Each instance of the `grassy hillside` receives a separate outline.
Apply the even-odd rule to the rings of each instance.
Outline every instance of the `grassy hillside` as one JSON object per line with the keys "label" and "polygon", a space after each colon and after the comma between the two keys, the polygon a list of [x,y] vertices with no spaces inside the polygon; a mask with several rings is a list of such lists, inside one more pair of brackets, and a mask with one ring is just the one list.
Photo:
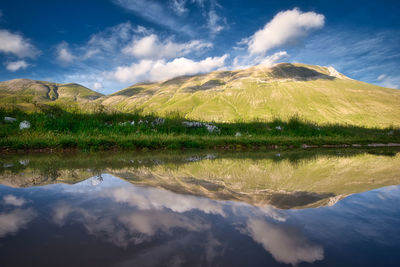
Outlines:
{"label": "grassy hillside", "polygon": [[57,106],[63,109],[83,109],[83,107],[89,103],[92,104],[92,101],[102,96],[101,94],[75,83],[64,84],[60,84],[42,81],[38,81],[26,79],[16,79],[11,81],[0,82],[0,107],[11,109],[16,108],[27,111],[39,110],[45,106]]}
{"label": "grassy hillside", "polygon": [[178,113],[188,119],[207,121],[226,122],[259,120],[270,121],[276,118],[287,120],[295,116],[299,116],[304,120],[321,124],[335,123],[356,125],[367,127],[387,127],[391,125],[400,126],[400,91],[381,87],[350,79],[330,68],[300,64],[291,64],[283,63],[271,68],[258,66],[243,70],[231,71],[218,71],[207,74],[176,78],[162,82],[135,85],[101,99],[103,105],[124,112],[140,111],[146,114],[154,113],[162,117],[172,113]]}
{"label": "grassy hillside", "polygon": [[350,194],[362,192],[385,186],[400,184],[400,155],[397,150],[329,150],[280,152],[279,156],[275,153],[215,153],[215,151],[199,153],[133,153],[103,154],[9,155],[0,155],[0,183],[11,186],[22,187],[55,183],[76,183],[102,173],[108,173],[126,180],[137,185],[160,187],[177,193],[204,196],[209,198],[242,201],[256,205],[270,204],[280,208],[302,208],[333,204]]}

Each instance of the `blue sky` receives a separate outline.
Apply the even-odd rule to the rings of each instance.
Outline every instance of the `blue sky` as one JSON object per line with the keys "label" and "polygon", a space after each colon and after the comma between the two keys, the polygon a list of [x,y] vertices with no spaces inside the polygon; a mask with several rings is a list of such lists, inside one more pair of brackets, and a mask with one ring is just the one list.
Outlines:
{"label": "blue sky", "polygon": [[108,94],[138,82],[162,80],[181,75],[188,75],[222,69],[237,69],[259,64],[272,65],[278,62],[296,62],[334,67],[340,72],[352,78],[392,88],[400,88],[400,1],[368,1],[282,0],[278,1],[236,0],[88,0],[84,1],[28,0],[1,0],[0,5],[0,80],[27,78],[52,81],[61,83],[76,82],[102,93]]}

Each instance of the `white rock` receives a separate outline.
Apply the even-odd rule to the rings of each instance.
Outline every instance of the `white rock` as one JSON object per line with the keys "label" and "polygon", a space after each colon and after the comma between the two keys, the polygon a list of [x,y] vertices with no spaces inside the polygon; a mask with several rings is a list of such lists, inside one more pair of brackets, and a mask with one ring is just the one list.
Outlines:
{"label": "white rock", "polygon": [[165,123],[165,119],[163,118],[158,118],[154,120],[152,124],[155,125],[160,125]]}
{"label": "white rock", "polygon": [[19,124],[19,126],[20,130],[25,129],[29,129],[31,126],[30,122],[25,120],[23,121]]}
{"label": "white rock", "polygon": [[239,132],[236,132],[235,137],[239,137],[243,135]]}
{"label": "white rock", "polygon": [[131,125],[135,125],[135,121],[131,121],[130,123]]}
{"label": "white rock", "polygon": [[30,161],[27,159],[25,160],[19,160],[19,163],[24,166],[27,166],[28,165]]}
{"label": "white rock", "polygon": [[9,122],[14,122],[18,119],[11,117],[4,117],[4,121]]}
{"label": "white rock", "polygon": [[276,126],[275,128],[280,131],[282,130],[282,127],[280,126]]}
{"label": "white rock", "polygon": [[14,166],[14,164],[10,163],[7,163],[3,164],[4,169],[5,168],[9,168]]}

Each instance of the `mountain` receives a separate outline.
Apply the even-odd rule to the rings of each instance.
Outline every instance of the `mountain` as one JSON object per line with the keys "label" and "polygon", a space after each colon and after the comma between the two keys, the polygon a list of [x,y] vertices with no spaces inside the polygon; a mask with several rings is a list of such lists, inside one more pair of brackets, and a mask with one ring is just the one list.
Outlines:
{"label": "mountain", "polygon": [[90,102],[102,96],[102,95],[83,86],[75,83],[62,84],[26,79],[16,79],[3,82],[0,82],[0,106],[15,105],[19,108],[25,110],[31,110],[37,105],[57,105],[61,106],[72,105],[76,105],[83,103]]}
{"label": "mountain", "polygon": [[336,123],[370,127],[400,126],[400,90],[385,88],[351,79],[338,72],[334,68],[300,64],[280,63],[272,67],[256,66],[247,69],[231,71],[217,71],[205,74],[179,77],[165,81],[150,83],[139,83],[107,96],[102,95],[78,84],[61,84],[23,79],[0,82],[0,106],[14,105],[25,110],[32,109],[39,104],[48,105],[56,105],[62,108],[77,108],[87,111],[91,111],[107,109],[112,111],[129,112],[138,112],[160,116],[178,114],[188,119],[207,121],[226,122],[259,120],[268,121],[278,118],[284,120],[297,116],[305,120],[319,124]]}
{"label": "mountain", "polygon": [[101,99],[103,105],[108,106],[120,111],[130,112],[136,110],[145,113],[153,113],[162,116],[172,113],[178,113],[189,119],[224,122],[258,120],[271,120],[275,118],[286,120],[296,115],[302,118],[319,124],[338,123],[372,127],[376,126],[380,127],[394,125],[400,126],[400,91],[373,85],[351,79],[339,73],[333,67],[324,67],[301,64],[280,63],[270,68],[262,66],[257,66],[242,70],[228,71],[217,71],[206,74],[191,76],[179,77],[163,82],[137,84]]}

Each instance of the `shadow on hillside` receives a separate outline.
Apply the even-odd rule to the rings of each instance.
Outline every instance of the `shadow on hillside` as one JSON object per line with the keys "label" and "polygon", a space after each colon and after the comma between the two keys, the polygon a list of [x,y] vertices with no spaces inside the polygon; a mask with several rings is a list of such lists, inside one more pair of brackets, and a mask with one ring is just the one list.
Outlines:
{"label": "shadow on hillside", "polygon": [[289,63],[282,63],[272,68],[272,73],[273,77],[281,79],[287,78],[291,78],[296,80],[299,81],[306,81],[320,79],[332,80],[336,78],[335,77],[324,74],[315,70],[310,69],[305,67],[297,66],[294,65]]}

